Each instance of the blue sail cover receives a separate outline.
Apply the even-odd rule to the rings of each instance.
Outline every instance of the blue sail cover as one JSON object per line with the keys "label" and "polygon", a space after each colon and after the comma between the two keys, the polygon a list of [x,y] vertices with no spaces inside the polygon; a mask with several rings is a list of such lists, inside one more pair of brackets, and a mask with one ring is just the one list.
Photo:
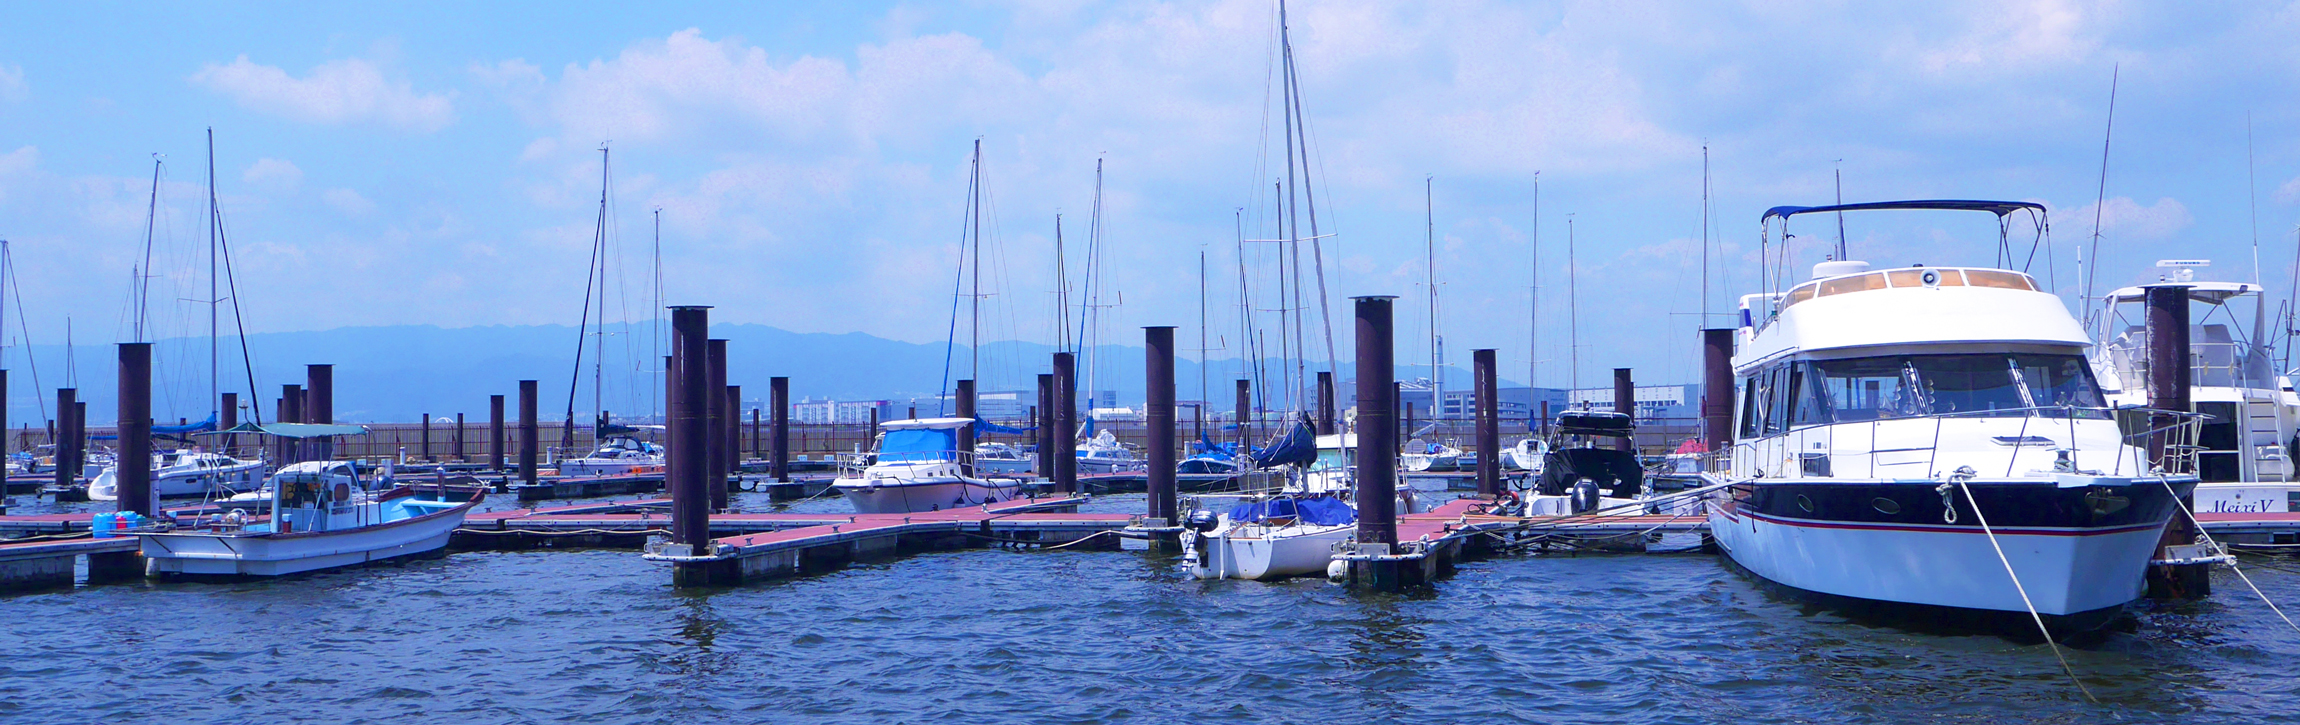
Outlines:
{"label": "blue sail cover", "polygon": [[1036,426],[1024,427],[1015,427],[1002,425],[990,422],[977,416],[973,424],[975,429],[980,432],[1014,435],[1026,434],[1036,430]]}
{"label": "blue sail cover", "polygon": [[218,423],[217,414],[211,412],[211,415],[202,421],[178,425],[154,425],[151,429],[152,434],[183,434],[204,432],[216,429]]}
{"label": "blue sail cover", "polygon": [[1235,442],[1214,443],[1209,437],[1202,435],[1201,439],[1192,443],[1192,449],[1195,456],[1211,457],[1226,460],[1234,459],[1237,454]]}
{"label": "blue sail cover", "polygon": [[1314,430],[1308,424],[1298,421],[1293,427],[1260,450],[1255,457],[1257,468],[1269,468],[1284,465],[1307,465],[1316,461],[1317,453]]}
{"label": "blue sail cover", "polygon": [[877,460],[882,463],[897,462],[917,462],[947,460],[953,456],[956,444],[954,431],[950,429],[912,429],[888,431],[881,441]]}
{"label": "blue sail cover", "polygon": [[1284,498],[1240,504],[1228,511],[1231,522],[1259,522],[1274,518],[1296,517],[1302,522],[1315,525],[1346,525],[1357,521],[1356,511],[1346,503],[1331,497],[1320,496],[1302,499]]}

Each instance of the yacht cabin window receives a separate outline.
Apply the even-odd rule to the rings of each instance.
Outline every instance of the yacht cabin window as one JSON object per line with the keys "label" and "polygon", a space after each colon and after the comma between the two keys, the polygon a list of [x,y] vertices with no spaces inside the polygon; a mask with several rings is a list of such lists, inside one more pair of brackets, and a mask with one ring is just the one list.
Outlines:
{"label": "yacht cabin window", "polygon": [[2083,357],[2079,355],[1982,353],[1970,354],[1886,356],[1780,363],[1749,377],[1744,384],[1741,428],[1744,436],[1777,434],[1796,427],[1932,416],[1981,417],[2049,416],[2106,419],[2105,403]]}

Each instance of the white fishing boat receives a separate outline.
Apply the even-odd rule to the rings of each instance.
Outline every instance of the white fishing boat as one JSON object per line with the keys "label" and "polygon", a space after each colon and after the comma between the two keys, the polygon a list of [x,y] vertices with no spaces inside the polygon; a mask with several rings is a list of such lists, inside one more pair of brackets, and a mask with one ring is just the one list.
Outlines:
{"label": "white fishing boat", "polygon": [[973,460],[977,474],[985,476],[1025,476],[1031,474],[1035,467],[1035,455],[1011,444],[996,442],[986,442],[976,444]]}
{"label": "white fishing boat", "polygon": [[1410,441],[1404,446],[1405,453],[1400,456],[1400,465],[1404,470],[1416,472],[1435,471],[1449,471],[1462,469],[1466,454],[1462,449],[1448,444],[1425,441],[1417,438]]}
{"label": "white fishing boat", "polygon": [[346,461],[316,461],[293,464],[274,474],[267,483],[272,492],[260,517],[243,508],[136,530],[149,573],[161,575],[224,576],[278,576],[441,552],[468,512],[484,499],[484,488],[402,486],[377,494],[366,494],[358,469]]}
{"label": "white fishing boat", "polygon": [[[194,448],[159,453],[154,458],[151,480],[155,498],[212,496],[225,497],[261,488],[265,463],[259,460],[243,460]],[[90,482],[88,496],[94,501],[114,501],[118,499],[117,465],[108,465]]]}
{"label": "white fishing boat", "polygon": [[[2261,284],[2195,280],[2195,272],[2209,264],[2202,260],[2164,260],[2157,265],[2166,271],[2164,283],[2185,286],[2189,300],[2190,397],[2196,412],[2204,416],[2197,442],[2199,483],[2192,496],[2197,513],[2300,513],[2300,469],[2294,466],[2295,451],[2300,448],[2300,403],[2287,376],[2279,374],[2265,338],[2269,323]],[[2101,299],[2099,343],[2091,360],[2108,401],[2117,406],[2147,404],[2147,335],[2143,310],[2146,288],[2128,287],[2115,290]]]}
{"label": "white fishing boat", "polygon": [[660,473],[664,471],[664,450],[661,446],[626,435],[608,436],[594,451],[582,457],[561,460],[558,465],[559,475],[573,477],[582,476],[599,477]]}
{"label": "white fishing boat", "polygon": [[[1742,299],[1733,365],[1738,432],[1726,474],[1703,474],[1720,491],[1711,499],[1711,536],[1730,562],[1796,596],[1847,609],[1982,629],[2032,627],[2032,615],[2056,632],[2098,628],[2144,592],[2144,576],[2176,504],[2198,481],[2181,437],[2165,445],[2170,455],[2152,458],[2142,445],[2150,431],[2192,437],[2194,418],[2183,412],[2134,411],[2136,433],[2127,437],[2084,358],[2091,341],[2059,300],[2022,272],[1975,267],[1911,267],[1877,270],[1854,260],[1815,264],[1811,280],[1774,284]],[[1796,214],[1884,209],[1993,212],[2002,235],[2012,214],[2028,212],[2041,230],[2043,207],[2025,202],[1919,201],[1771,209],[1763,216],[1767,234]]]}
{"label": "white fishing boat", "polygon": [[1505,469],[1524,471],[1537,475],[1541,472],[1544,461],[1549,451],[1548,443],[1537,437],[1528,437],[1519,441],[1501,452],[1501,459]]}
{"label": "white fishing boat", "polygon": [[1077,468],[1080,475],[1088,475],[1139,472],[1147,470],[1147,461],[1120,442],[1110,430],[1104,429],[1089,439],[1079,442],[1076,449]]}
{"label": "white fishing boat", "polygon": [[1012,499],[1020,490],[1020,480],[966,474],[963,465],[972,461],[972,452],[960,452],[957,445],[957,432],[973,424],[968,418],[934,418],[894,421],[881,424],[882,433],[872,453],[842,461],[841,470],[832,486],[850,501],[858,513],[907,513],[1000,502]]}

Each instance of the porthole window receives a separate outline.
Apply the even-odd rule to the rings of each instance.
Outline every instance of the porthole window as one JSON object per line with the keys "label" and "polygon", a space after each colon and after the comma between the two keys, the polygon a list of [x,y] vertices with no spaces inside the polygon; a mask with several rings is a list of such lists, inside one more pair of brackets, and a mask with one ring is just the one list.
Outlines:
{"label": "porthole window", "polygon": [[1807,513],[1812,513],[1814,509],[1812,502],[1804,495],[1801,494],[1796,497],[1796,502],[1799,508]]}
{"label": "porthole window", "polygon": [[1901,512],[1902,508],[1898,502],[1890,498],[1882,497],[1877,497],[1872,500],[1872,506],[1879,512],[1889,515],[1896,515]]}

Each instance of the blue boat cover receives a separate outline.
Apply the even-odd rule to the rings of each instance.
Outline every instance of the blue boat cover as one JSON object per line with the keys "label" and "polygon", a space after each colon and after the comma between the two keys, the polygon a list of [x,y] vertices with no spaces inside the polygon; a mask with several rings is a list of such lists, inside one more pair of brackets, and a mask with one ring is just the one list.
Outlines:
{"label": "blue boat cover", "polygon": [[217,414],[212,413],[209,417],[202,421],[178,425],[154,425],[151,429],[152,434],[181,434],[205,432],[216,429],[218,421]]}
{"label": "blue boat cover", "polygon": [[1257,468],[1269,468],[1284,465],[1307,465],[1317,461],[1316,432],[1305,422],[1297,421],[1293,427],[1256,453],[1255,457]]}
{"label": "blue boat cover", "polygon": [[953,429],[906,429],[886,431],[880,445],[877,460],[882,463],[895,462],[915,462],[949,460],[955,451],[956,443]]}
{"label": "blue boat cover", "polygon": [[1234,459],[1237,453],[1236,448],[1236,442],[1214,443],[1209,437],[1202,435],[1200,440],[1192,443],[1193,456],[1217,458],[1224,460]]}
{"label": "blue boat cover", "polygon": [[979,432],[1017,435],[1029,433],[1036,430],[1036,426],[1024,427],[1015,427],[1002,425],[990,422],[977,416],[974,420],[974,427]]}
{"label": "blue boat cover", "polygon": [[1315,525],[1344,525],[1354,523],[1357,519],[1355,510],[1345,503],[1332,497],[1320,496],[1302,499],[1283,498],[1239,504],[1228,511],[1231,522],[1260,522],[1273,518],[1296,517],[1302,522]]}

